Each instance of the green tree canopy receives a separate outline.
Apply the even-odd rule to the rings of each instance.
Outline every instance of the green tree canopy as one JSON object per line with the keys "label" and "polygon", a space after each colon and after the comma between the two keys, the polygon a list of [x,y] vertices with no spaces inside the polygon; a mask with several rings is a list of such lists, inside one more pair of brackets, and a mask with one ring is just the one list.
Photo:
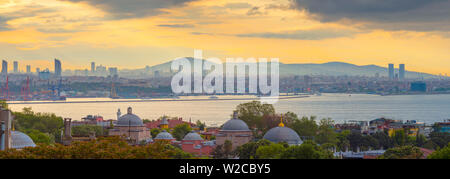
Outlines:
{"label": "green tree canopy", "polygon": [[185,123],[184,124],[180,124],[174,127],[173,131],[172,132],[173,137],[177,139],[179,141],[181,141],[184,137],[187,134],[192,130],[190,126],[191,125],[189,125]]}
{"label": "green tree canopy", "polygon": [[423,154],[418,147],[408,145],[406,146],[401,146],[388,149],[383,155],[379,156],[380,159],[420,159],[423,155]]}

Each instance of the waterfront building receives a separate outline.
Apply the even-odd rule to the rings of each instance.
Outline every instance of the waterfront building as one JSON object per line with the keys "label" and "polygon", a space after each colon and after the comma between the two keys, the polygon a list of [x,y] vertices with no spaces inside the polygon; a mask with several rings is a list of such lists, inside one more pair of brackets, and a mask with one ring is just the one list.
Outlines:
{"label": "waterfront building", "polygon": [[60,77],[62,72],[62,70],[61,61],[57,59],[55,59],[54,62],[55,67],[54,68],[54,72],[56,77]]}
{"label": "waterfront building", "polygon": [[183,151],[198,155],[210,155],[213,150],[215,147],[215,141],[206,141],[197,133],[193,131],[192,131],[186,135],[182,140],[181,143],[181,147]]}
{"label": "waterfront building", "polygon": [[3,75],[7,75],[8,71],[8,62],[4,60],[2,62],[2,69],[1,74]]}
{"label": "waterfront building", "polygon": [[405,64],[400,64],[399,67],[399,80],[404,80],[405,78]]}
{"label": "waterfront building", "polygon": [[388,66],[389,78],[390,80],[394,80],[395,77],[394,74],[395,76],[394,72],[395,74],[394,69],[394,64],[389,64]]}
{"label": "waterfront building", "polygon": [[135,145],[143,143],[147,143],[151,142],[152,138],[150,132],[150,130],[144,126],[143,122],[140,117],[132,113],[132,109],[133,108],[129,107],[126,114],[120,117],[117,122],[112,129],[109,130],[109,135],[112,136],[120,136],[125,137],[128,142],[133,145]]}
{"label": "waterfront building", "polygon": [[447,120],[443,122],[439,122],[434,125],[434,131],[445,133],[450,133],[450,119]]}
{"label": "waterfront building", "polygon": [[95,72],[95,62],[91,62],[91,73],[94,74]]}
{"label": "waterfront building", "polygon": [[227,139],[228,140],[232,143],[232,148],[233,150],[237,148],[237,147],[249,142],[252,140],[252,131],[249,129],[247,124],[243,121],[239,119],[238,118],[238,114],[236,110],[233,115],[233,118],[227,121],[219,131],[216,136],[216,144],[219,145],[223,145]]}
{"label": "waterfront building", "polygon": [[290,145],[301,145],[303,142],[295,131],[290,128],[286,127],[285,126],[282,120],[282,116],[281,118],[281,121],[278,127],[273,128],[271,129],[264,135],[263,139],[265,139],[275,143],[285,142],[289,144]]}
{"label": "waterfront building", "polygon": [[15,73],[19,73],[18,61],[14,61],[13,64],[13,72]]}
{"label": "waterfront building", "polygon": [[410,86],[410,90],[414,92],[426,92],[427,90],[427,84],[424,82],[412,82]]}
{"label": "waterfront building", "polygon": [[31,73],[31,67],[32,66],[28,65],[26,67],[26,73],[29,73],[27,74]]}

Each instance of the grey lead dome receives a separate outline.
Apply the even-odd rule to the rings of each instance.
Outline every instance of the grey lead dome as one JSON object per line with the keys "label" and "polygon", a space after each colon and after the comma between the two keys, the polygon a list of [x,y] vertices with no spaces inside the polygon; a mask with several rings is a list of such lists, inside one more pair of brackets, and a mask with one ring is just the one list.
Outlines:
{"label": "grey lead dome", "polygon": [[183,139],[184,140],[203,140],[200,135],[195,132],[192,131],[186,135]]}
{"label": "grey lead dome", "polygon": [[303,143],[298,134],[293,130],[287,127],[277,127],[270,129],[264,136],[263,138],[272,142],[277,143],[282,142],[286,142],[290,145],[299,145]]}
{"label": "grey lead dome", "polygon": [[36,146],[32,139],[27,135],[21,132],[17,131],[11,131],[11,140],[12,148],[17,149],[21,149],[27,147],[34,147]]}
{"label": "grey lead dome", "polygon": [[132,114],[132,109],[133,108],[129,107],[127,113],[119,118],[116,125],[119,126],[142,126],[144,125],[142,120],[141,119],[141,118],[136,115]]}
{"label": "grey lead dome", "polygon": [[155,139],[170,140],[174,139],[170,133],[169,133],[165,130],[164,130],[158,134]]}
{"label": "grey lead dome", "polygon": [[247,124],[243,121],[237,118],[237,112],[235,111],[233,115],[233,118],[227,121],[223,126],[221,130],[230,131],[249,131],[249,128]]}

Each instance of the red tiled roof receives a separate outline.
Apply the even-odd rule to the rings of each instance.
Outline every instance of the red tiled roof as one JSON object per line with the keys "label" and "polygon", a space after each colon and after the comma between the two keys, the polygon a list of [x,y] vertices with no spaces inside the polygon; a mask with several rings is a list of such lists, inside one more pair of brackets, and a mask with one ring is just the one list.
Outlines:
{"label": "red tiled roof", "polygon": [[[196,125],[194,123],[186,122],[188,121],[183,121],[182,118],[178,118],[180,119],[169,119],[167,120],[169,124],[169,128],[173,128],[178,125],[183,124],[190,124],[191,127],[195,127]],[[145,126],[150,129],[155,128],[159,128],[159,124],[163,121],[161,120],[155,120],[157,121],[153,121],[146,123],[145,122]]]}

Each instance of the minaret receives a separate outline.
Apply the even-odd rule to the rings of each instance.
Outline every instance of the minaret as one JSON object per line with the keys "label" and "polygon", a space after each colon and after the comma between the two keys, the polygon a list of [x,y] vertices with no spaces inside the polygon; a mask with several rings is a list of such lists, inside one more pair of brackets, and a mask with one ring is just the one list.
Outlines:
{"label": "minaret", "polygon": [[117,112],[117,120],[119,120],[119,119],[121,115],[120,107]]}

